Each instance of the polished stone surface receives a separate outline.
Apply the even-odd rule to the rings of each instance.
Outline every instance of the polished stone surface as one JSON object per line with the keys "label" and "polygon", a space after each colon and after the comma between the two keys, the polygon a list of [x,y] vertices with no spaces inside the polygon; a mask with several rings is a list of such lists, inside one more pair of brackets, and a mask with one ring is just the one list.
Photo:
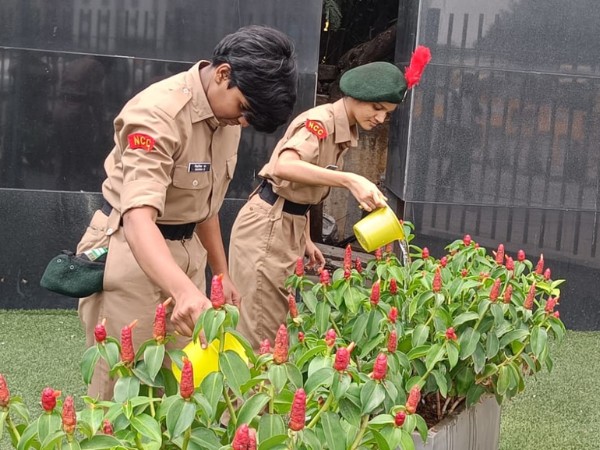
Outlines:
{"label": "polished stone surface", "polygon": [[600,257],[597,246],[600,231],[597,216],[600,211],[600,155],[597,146],[600,135],[600,34],[598,30],[600,10],[593,0],[560,1],[556,0],[485,0],[422,0],[418,12],[409,0],[401,1],[396,60],[400,66],[407,66],[414,44],[428,45],[432,53],[432,60],[410,98],[393,116],[386,179],[386,185],[391,195],[406,203],[399,210],[407,220],[415,221],[418,244],[438,247],[468,232],[490,248],[502,242],[513,252],[523,247],[531,256],[543,253],[550,262],[555,278],[566,278],[563,318],[569,327],[577,329],[600,329],[600,317],[596,307],[600,275]]}

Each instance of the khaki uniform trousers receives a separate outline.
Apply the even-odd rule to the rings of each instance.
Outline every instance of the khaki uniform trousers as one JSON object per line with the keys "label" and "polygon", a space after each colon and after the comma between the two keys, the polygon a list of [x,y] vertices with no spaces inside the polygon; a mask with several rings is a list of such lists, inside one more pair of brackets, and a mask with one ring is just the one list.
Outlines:
{"label": "khaki uniform trousers", "polygon": [[[101,211],[97,211],[76,249],[78,253],[95,247],[108,246],[108,251],[105,270],[103,291],[81,299],[79,303],[79,316],[85,328],[87,346],[95,345],[94,327],[105,318],[107,334],[120,340],[121,329],[137,319],[138,321],[132,333],[135,352],[139,349],[142,342],[151,339],[156,306],[169,297],[152,283],[139,266],[132,253],[117,220],[110,236],[106,235],[109,219]],[[166,240],[167,245],[179,266],[199,288],[201,292],[205,292],[205,277],[206,253],[196,234],[191,239],[184,241]],[[115,380],[109,378],[107,365],[101,359],[97,365],[87,395],[106,400],[112,399]],[[182,348],[189,342],[190,338],[178,336],[176,340],[167,344],[167,349]],[[173,335],[174,329],[172,323],[167,319],[167,332]],[[115,220],[110,220],[113,226]]]}
{"label": "khaki uniform trousers", "polygon": [[229,268],[232,281],[241,294],[241,302],[240,319],[237,329],[251,344],[254,349],[258,350],[261,341],[267,338],[273,344],[276,333],[280,325],[286,322],[286,316],[288,312],[288,293],[284,286],[286,278],[293,274],[297,258],[304,255],[305,245],[304,231],[307,220],[306,216],[294,215],[282,212],[284,199],[280,198],[271,206],[257,195],[253,195],[240,211],[232,229],[229,252]]}

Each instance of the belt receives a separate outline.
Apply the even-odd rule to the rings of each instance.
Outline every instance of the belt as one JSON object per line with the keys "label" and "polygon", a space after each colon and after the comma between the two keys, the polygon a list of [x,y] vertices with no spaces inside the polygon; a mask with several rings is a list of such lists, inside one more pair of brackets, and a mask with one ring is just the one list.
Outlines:
{"label": "belt", "polygon": [[[271,205],[275,203],[280,196],[273,192],[271,183],[264,179],[261,184],[258,191],[260,198]],[[308,204],[301,204],[292,202],[286,199],[284,202],[282,210],[287,213],[295,215],[299,215],[303,216],[308,213],[312,205]]]}
{"label": "belt", "polygon": [[[161,224],[158,223],[156,224],[164,238],[167,240],[181,240],[188,239],[192,238],[196,225],[196,223],[190,223],[177,225],[173,225]],[[101,208],[102,213],[109,216],[113,209],[111,205],[105,200]]]}

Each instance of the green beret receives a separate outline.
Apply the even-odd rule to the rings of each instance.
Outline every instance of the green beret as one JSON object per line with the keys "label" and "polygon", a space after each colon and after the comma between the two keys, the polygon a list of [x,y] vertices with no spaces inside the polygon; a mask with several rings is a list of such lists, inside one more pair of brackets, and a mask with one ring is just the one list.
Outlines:
{"label": "green beret", "polygon": [[398,67],[393,64],[386,62],[374,62],[351,69],[344,73],[340,80],[340,88],[344,94],[360,101],[373,102],[378,102],[401,103],[405,97],[407,87],[404,75]]}

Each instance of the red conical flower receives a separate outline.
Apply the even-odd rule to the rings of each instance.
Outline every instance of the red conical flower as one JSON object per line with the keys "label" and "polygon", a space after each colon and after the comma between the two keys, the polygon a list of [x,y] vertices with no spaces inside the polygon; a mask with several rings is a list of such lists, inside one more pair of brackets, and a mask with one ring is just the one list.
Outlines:
{"label": "red conical flower", "polygon": [[355,269],[356,269],[358,273],[362,273],[363,269],[362,267],[362,263],[360,257],[357,257],[355,261]]}
{"label": "red conical flower", "polygon": [[334,369],[341,372],[346,370],[348,366],[350,358],[350,353],[346,347],[341,347],[336,351],[334,365]]}
{"label": "red conical flower", "polygon": [[320,283],[324,285],[328,285],[331,283],[329,271],[326,269],[319,269],[320,281]]}
{"label": "red conical flower", "polygon": [[43,389],[41,397],[41,403],[42,407],[46,412],[51,413],[54,409],[56,407],[57,399],[61,394],[61,391],[56,391],[49,387]]}
{"label": "red conical flower", "polygon": [[390,281],[389,288],[390,294],[394,295],[397,294],[398,290],[397,281],[395,278],[391,278]]}
{"label": "red conical flower", "polygon": [[514,261],[512,257],[508,256],[506,256],[506,265],[505,265],[507,270],[514,270]]}
{"label": "red conical flower", "polygon": [[545,308],[545,312],[549,314],[552,314],[557,303],[557,302],[556,298],[550,297],[547,302]]}
{"label": "red conical flower", "polygon": [[326,332],[325,339],[326,345],[329,347],[333,347],[335,343],[337,336],[337,335],[334,329],[330,329]]}
{"label": "red conical flower", "polygon": [[446,330],[445,335],[446,339],[449,340],[457,340],[457,336],[453,327],[450,327]]}
{"label": "red conical flower", "polygon": [[301,331],[299,331],[298,334],[298,341],[302,343],[303,341],[304,343],[305,336],[303,332]]}
{"label": "red conical flower", "polygon": [[433,292],[440,292],[442,287],[442,282],[441,271],[440,267],[437,267],[434,277],[432,285],[432,288]]}
{"label": "red conical flower", "polygon": [[296,276],[300,277],[304,276],[304,264],[303,257],[298,257],[296,264],[295,272]]}
{"label": "red conical flower", "polygon": [[103,434],[108,435],[114,435],[114,432],[113,427],[111,423],[108,419],[105,419],[103,422]]}
{"label": "red conical flower", "polygon": [[542,275],[544,268],[544,261],[543,254],[540,254],[540,257],[536,266],[535,273],[541,275]]}
{"label": "red conical flower", "polygon": [[398,316],[398,309],[394,306],[392,307],[391,307],[389,312],[388,315],[388,320],[392,323],[396,323]]}
{"label": "red conical flower", "polygon": [[523,262],[526,258],[526,256],[525,252],[521,249],[520,249],[517,254],[517,259],[519,262]]}
{"label": "red conical flower", "polygon": [[396,351],[398,342],[397,339],[397,334],[396,330],[392,330],[390,333],[388,338],[387,349],[389,353],[393,353]]}
{"label": "red conical flower", "polygon": [[498,299],[500,291],[501,283],[501,279],[497,278],[495,280],[490,292],[490,296],[489,296],[491,301],[494,302]]}
{"label": "red conical flower", "polygon": [[283,323],[279,328],[276,335],[274,348],[273,353],[273,361],[277,364],[282,364],[288,361],[289,341],[287,328]]}
{"label": "red conical flower", "polygon": [[495,260],[497,264],[502,265],[504,262],[505,251],[504,250],[504,245],[500,243],[496,252],[496,256]]}
{"label": "red conical flower", "polygon": [[464,267],[461,271],[461,275],[462,277],[466,277],[468,274],[468,270],[465,268]]}
{"label": "red conical flower", "polygon": [[343,266],[344,270],[348,270],[351,271],[352,267],[352,250],[350,245],[348,244],[345,249],[343,264]]}
{"label": "red conical flower", "polygon": [[137,324],[137,320],[134,320],[131,324],[123,327],[121,331],[121,361],[127,365],[133,364],[135,357],[135,353],[133,345],[132,334],[132,330],[135,326]]}
{"label": "red conical flower", "polygon": [[180,390],[180,394],[183,399],[189,400],[194,392],[194,383],[193,368],[192,364],[188,358],[184,356],[182,359],[183,363],[183,367],[181,373]]}
{"label": "red conical flower", "polygon": [[225,303],[225,299],[222,282],[223,278],[223,274],[220,274],[212,276],[210,297],[213,309],[219,309],[223,307]]}
{"label": "red conical flower", "polygon": [[440,263],[441,267],[446,267],[448,261],[446,256],[444,256],[440,259]]}
{"label": "red conical flower", "polygon": [[232,450],[248,450],[249,442],[250,441],[249,434],[249,428],[247,424],[241,424],[237,429],[234,436],[232,443]]}
{"label": "red conical flower", "polygon": [[73,398],[72,396],[68,396],[65,400],[63,404],[62,413],[62,423],[63,429],[66,434],[73,434],[75,430],[77,422],[76,415]]}
{"label": "red conical flower", "polygon": [[349,280],[350,279],[352,274],[351,269],[344,269],[344,273],[343,275],[345,280]]}
{"label": "red conical flower", "polygon": [[156,341],[160,343],[165,339],[166,335],[166,307],[171,303],[172,299],[169,298],[163,302],[158,304],[156,308],[155,317],[153,327],[153,336]]}
{"label": "red conical flower", "polygon": [[509,304],[511,301],[512,293],[512,289],[513,291],[512,285],[508,285],[504,293],[504,302],[505,304]]}
{"label": "red conical flower", "polygon": [[404,424],[406,417],[406,413],[402,411],[400,411],[396,413],[394,421],[396,426],[396,427],[400,427]]}
{"label": "red conical flower", "polygon": [[261,341],[259,349],[259,355],[267,354],[271,352],[271,345],[269,339],[265,338],[265,339]]}
{"label": "red conical flower", "polygon": [[2,374],[0,374],[0,408],[4,408],[7,407],[10,401],[10,392],[8,388],[6,380]]}
{"label": "red conical flower", "polygon": [[371,375],[374,380],[382,380],[385,378],[387,371],[387,357],[385,353],[380,353],[377,357],[374,364],[373,369],[372,375]]}
{"label": "red conical flower", "polygon": [[415,385],[411,390],[407,401],[405,405],[406,409],[409,414],[414,414],[416,411],[420,401],[421,397],[421,391],[419,386]]}
{"label": "red conical flower", "polygon": [[531,310],[533,306],[536,289],[536,285],[534,281],[531,286],[529,290],[528,294],[523,304],[524,308]]}
{"label": "red conical flower", "polygon": [[298,317],[298,313],[297,306],[294,295],[290,293],[288,296],[288,302],[289,312],[291,317],[294,318]]}
{"label": "red conical flower", "polygon": [[425,259],[429,258],[430,254],[429,249],[426,247],[425,246],[422,250],[422,259]]}
{"label": "red conical flower", "polygon": [[377,306],[379,302],[380,298],[380,281],[378,280],[372,285],[370,297],[370,302],[373,306]]}
{"label": "red conical flower", "polygon": [[471,245],[472,241],[471,235],[467,234],[463,237],[463,244],[468,247],[469,246]]}
{"label": "red conical flower", "polygon": [[301,387],[295,391],[290,413],[290,417],[288,425],[290,429],[294,431],[298,431],[302,430],[305,426],[306,414],[306,395],[305,391]]}
{"label": "red conical flower", "polygon": [[410,89],[419,84],[420,79],[425,68],[431,59],[431,53],[428,47],[422,46],[418,46],[412,54],[409,66],[406,69],[404,75],[407,84],[407,88]]}
{"label": "red conical flower", "polygon": [[257,434],[255,429],[253,428],[249,428],[249,437],[248,450],[256,450],[257,448]]}
{"label": "red conical flower", "polygon": [[550,280],[551,278],[551,272],[550,268],[546,268],[543,275],[545,280]]}
{"label": "red conical flower", "polygon": [[375,258],[377,261],[381,261],[382,259],[382,249],[381,247],[376,249],[374,254]]}
{"label": "red conical flower", "polygon": [[105,340],[107,336],[106,328],[105,327],[106,319],[103,319],[101,323],[96,325],[94,330],[94,334],[95,340],[98,343],[103,343]]}

